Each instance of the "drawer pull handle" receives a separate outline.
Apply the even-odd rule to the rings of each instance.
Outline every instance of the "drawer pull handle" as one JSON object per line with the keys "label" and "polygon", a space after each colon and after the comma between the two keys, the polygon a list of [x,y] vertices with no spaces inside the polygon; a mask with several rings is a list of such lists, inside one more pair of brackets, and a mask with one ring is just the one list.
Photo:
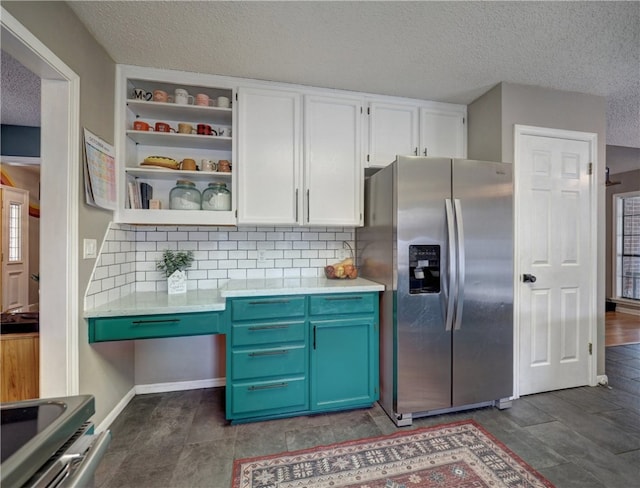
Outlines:
{"label": "drawer pull handle", "polygon": [[272,356],[288,354],[288,350],[278,350],[276,351],[269,351],[255,352],[249,353],[249,357],[271,356]]}
{"label": "drawer pull handle", "polygon": [[161,324],[165,324],[169,325],[170,324],[178,323],[181,321],[178,319],[167,319],[163,320],[139,320],[131,322],[135,325],[146,325]]}
{"label": "drawer pull handle", "polygon": [[348,297],[326,297],[325,300],[328,301],[341,301],[356,300],[360,300],[364,298],[361,296],[350,296]]}
{"label": "drawer pull handle", "polygon": [[265,301],[253,301],[249,302],[249,305],[260,305],[281,304],[287,304],[291,301],[289,300],[269,300]]}
{"label": "drawer pull handle", "polygon": [[266,385],[252,386],[248,387],[248,390],[251,391],[265,390],[272,389],[284,388],[288,386],[288,383],[284,382],[280,383]]}
{"label": "drawer pull handle", "polygon": [[258,326],[252,326],[247,329],[250,331],[273,330],[278,329],[285,329],[289,327],[288,325],[282,324],[276,324],[278,325]]}

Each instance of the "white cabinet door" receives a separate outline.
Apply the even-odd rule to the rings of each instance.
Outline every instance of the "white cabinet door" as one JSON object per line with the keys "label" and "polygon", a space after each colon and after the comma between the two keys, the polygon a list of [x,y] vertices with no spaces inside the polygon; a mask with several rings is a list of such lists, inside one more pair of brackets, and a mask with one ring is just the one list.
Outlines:
{"label": "white cabinet door", "polygon": [[237,172],[239,184],[238,189],[238,224],[294,224],[300,221],[302,209],[298,204],[298,199],[303,199],[300,190],[301,146],[301,98],[299,93],[269,89],[238,88],[238,157]]}
{"label": "white cabinet door", "polygon": [[420,155],[432,157],[443,157],[462,158],[466,157],[465,140],[464,114],[456,112],[449,112],[425,108],[421,108],[420,113]]}
{"label": "white cabinet door", "polygon": [[305,131],[304,162],[305,199],[303,223],[309,225],[359,226],[362,222],[362,189],[364,179],[361,154],[362,99],[349,97],[344,98],[310,95],[305,97],[305,111],[304,115]]}
{"label": "white cabinet door", "polygon": [[417,106],[372,102],[369,107],[369,153],[367,159],[369,167],[382,167],[386,166],[395,160],[397,155],[418,155],[418,128],[419,112]]}

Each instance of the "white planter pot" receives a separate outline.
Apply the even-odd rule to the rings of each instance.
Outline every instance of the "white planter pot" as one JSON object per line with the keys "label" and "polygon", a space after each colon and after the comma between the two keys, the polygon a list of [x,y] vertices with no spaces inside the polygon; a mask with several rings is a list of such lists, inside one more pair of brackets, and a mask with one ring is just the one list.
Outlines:
{"label": "white planter pot", "polygon": [[175,271],[172,275],[168,277],[167,282],[168,287],[167,288],[169,295],[176,294],[182,294],[187,292],[187,286],[186,273],[183,271]]}

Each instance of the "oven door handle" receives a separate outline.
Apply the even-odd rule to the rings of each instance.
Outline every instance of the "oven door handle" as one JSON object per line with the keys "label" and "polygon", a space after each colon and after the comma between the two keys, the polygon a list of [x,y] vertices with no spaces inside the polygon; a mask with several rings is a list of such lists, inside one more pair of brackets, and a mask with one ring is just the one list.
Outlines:
{"label": "oven door handle", "polygon": [[98,466],[105,454],[111,440],[111,433],[108,429],[97,436],[83,461],[76,467],[72,473],[61,485],[65,488],[80,488],[88,486],[92,486],[93,478]]}

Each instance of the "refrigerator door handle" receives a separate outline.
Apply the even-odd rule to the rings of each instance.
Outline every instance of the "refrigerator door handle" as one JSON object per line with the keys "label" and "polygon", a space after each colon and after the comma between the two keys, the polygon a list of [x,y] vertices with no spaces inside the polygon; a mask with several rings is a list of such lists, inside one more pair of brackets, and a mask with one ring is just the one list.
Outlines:
{"label": "refrigerator door handle", "polygon": [[465,265],[465,249],[463,216],[461,206],[461,201],[458,199],[454,199],[455,212],[457,229],[458,270],[457,281],[457,295],[456,299],[457,303],[455,315],[455,321],[454,330],[459,330],[461,325],[464,301]]}
{"label": "refrigerator door handle", "polygon": [[456,248],[454,224],[454,212],[451,199],[445,199],[445,203],[447,226],[448,252],[449,256],[448,268],[448,289],[446,298],[447,304],[445,323],[445,331],[452,331],[454,311],[456,282],[457,275],[456,270]]}

